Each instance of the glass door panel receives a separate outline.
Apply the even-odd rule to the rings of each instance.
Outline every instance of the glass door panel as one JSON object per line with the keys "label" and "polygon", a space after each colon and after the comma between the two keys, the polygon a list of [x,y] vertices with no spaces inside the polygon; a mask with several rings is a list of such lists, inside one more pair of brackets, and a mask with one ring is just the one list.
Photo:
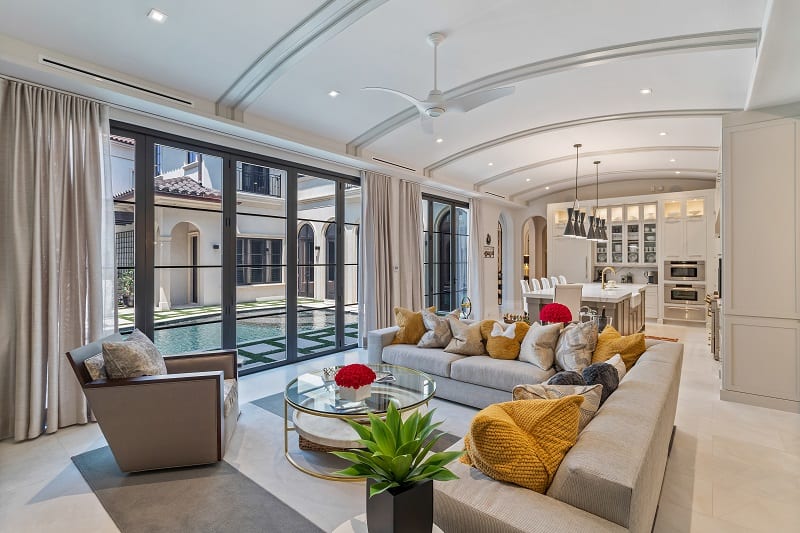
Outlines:
{"label": "glass door panel", "polygon": [[117,312],[118,327],[120,332],[129,333],[135,327],[135,273],[136,257],[135,208],[136,204],[135,193],[135,167],[136,143],[135,139],[119,135],[110,135],[110,146],[111,176],[114,213],[114,231],[115,249]]}
{"label": "glass door panel", "polygon": [[624,251],[625,253],[623,242],[623,224],[611,224],[611,262],[615,264],[624,263]]}
{"label": "glass door panel", "polygon": [[645,222],[643,225],[643,248],[644,252],[643,259],[644,264],[655,265],[657,258],[657,222]]}
{"label": "glass door panel", "polygon": [[639,263],[641,255],[640,254],[641,249],[640,242],[640,223],[628,222],[626,225],[626,234],[627,254],[625,261],[629,263]]}

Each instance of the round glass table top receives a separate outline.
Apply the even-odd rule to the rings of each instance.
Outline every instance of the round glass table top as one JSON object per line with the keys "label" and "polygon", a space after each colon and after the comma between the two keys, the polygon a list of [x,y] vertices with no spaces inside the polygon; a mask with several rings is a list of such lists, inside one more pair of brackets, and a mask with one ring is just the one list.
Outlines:
{"label": "round glass table top", "polygon": [[399,411],[411,409],[429,401],[435,392],[435,382],[427,374],[405,367],[381,364],[382,365],[367,365],[375,371],[377,377],[371,386],[371,395],[363,401],[350,401],[340,398],[334,376],[339,367],[334,367],[303,374],[289,382],[285,391],[285,399],[293,408],[322,416],[346,417],[362,415],[369,413],[384,414],[392,402]]}

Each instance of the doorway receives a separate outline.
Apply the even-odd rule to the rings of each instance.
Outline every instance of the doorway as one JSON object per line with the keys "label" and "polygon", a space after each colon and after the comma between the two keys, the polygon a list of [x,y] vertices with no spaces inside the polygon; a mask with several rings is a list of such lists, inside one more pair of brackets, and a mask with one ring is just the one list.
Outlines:
{"label": "doorway", "polygon": [[309,223],[305,223],[301,227],[298,233],[298,245],[297,249],[298,257],[297,279],[298,291],[298,296],[310,298],[314,298],[314,266],[315,262],[314,233],[313,227]]}

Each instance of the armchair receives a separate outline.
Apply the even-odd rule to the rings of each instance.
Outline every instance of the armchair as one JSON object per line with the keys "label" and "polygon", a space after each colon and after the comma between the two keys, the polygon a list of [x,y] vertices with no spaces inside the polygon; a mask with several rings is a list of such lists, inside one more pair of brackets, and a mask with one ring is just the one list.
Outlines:
{"label": "armchair", "polygon": [[237,358],[236,350],[224,350],[164,357],[168,374],[121,379],[92,379],[83,363],[88,358],[102,352],[102,343],[123,340],[121,335],[115,334],[70,351],[66,355],[121,471],[128,472],[206,464],[222,460],[229,440],[234,432],[239,414]]}

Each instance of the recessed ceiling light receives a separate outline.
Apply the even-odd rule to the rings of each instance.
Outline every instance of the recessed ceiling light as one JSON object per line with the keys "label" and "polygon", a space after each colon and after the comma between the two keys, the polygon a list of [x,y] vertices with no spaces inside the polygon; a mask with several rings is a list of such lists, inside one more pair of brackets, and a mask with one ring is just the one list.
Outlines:
{"label": "recessed ceiling light", "polygon": [[644,95],[648,95],[652,94],[652,89],[648,88],[643,88],[639,90],[640,94]]}
{"label": "recessed ceiling light", "polygon": [[547,186],[546,185],[545,190],[549,190],[550,188],[551,187]]}
{"label": "recessed ceiling light", "polygon": [[672,158],[668,161],[672,163],[676,162],[676,159],[675,158]]}
{"label": "recessed ceiling light", "polygon": [[488,165],[489,166],[493,166],[494,164],[493,162],[489,162]]}
{"label": "recessed ceiling light", "polygon": [[436,141],[436,143],[442,143],[444,139],[442,138],[437,138]]}
{"label": "recessed ceiling light", "polygon": [[659,132],[659,136],[666,136],[667,134],[667,132],[663,131],[661,132]]}
{"label": "recessed ceiling light", "polygon": [[156,22],[163,23],[168,19],[166,14],[154,8],[153,8],[148,12],[147,17]]}
{"label": "recessed ceiling light", "polygon": [[331,98],[336,98],[340,94],[339,92],[335,90],[331,90],[328,94]]}
{"label": "recessed ceiling light", "polygon": [[681,174],[681,171],[675,171],[675,174]]}
{"label": "recessed ceiling light", "polygon": [[527,177],[526,182],[530,182],[531,180],[532,179],[528,178]]}

